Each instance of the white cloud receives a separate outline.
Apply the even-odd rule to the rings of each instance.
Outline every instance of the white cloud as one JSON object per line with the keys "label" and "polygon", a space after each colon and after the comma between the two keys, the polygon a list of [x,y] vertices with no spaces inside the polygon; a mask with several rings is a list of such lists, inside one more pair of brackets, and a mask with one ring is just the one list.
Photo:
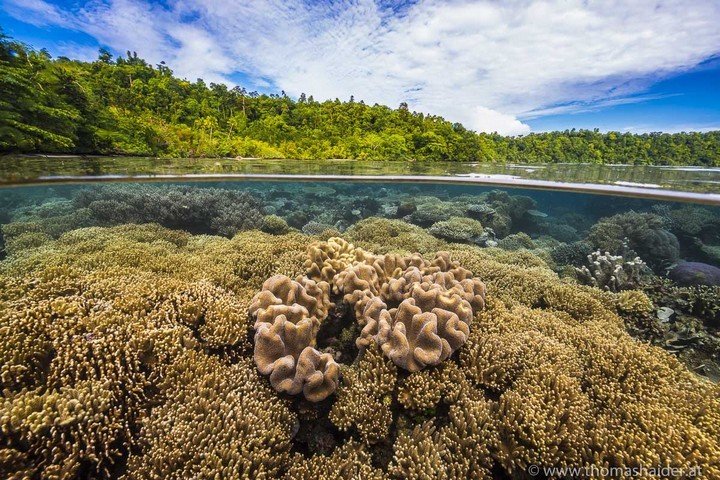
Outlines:
{"label": "white cloud", "polygon": [[495,132],[501,133],[507,135],[518,135],[530,133],[530,127],[520,121],[512,115],[508,115],[485,107],[475,107],[474,117],[469,124],[474,125],[477,130],[490,133]]}
{"label": "white cloud", "polygon": [[317,98],[355,98],[394,106],[406,100],[412,109],[438,114],[478,130],[512,134],[529,130],[521,120],[556,112],[578,111],[596,106],[631,102],[654,81],[670,73],[688,69],[720,51],[720,2],[713,0],[604,0],[516,0],[512,1],[426,0],[404,9],[399,16],[370,0],[313,3],[295,0],[178,0],[166,8],[141,0],[96,0],[79,9],[62,9],[41,0],[6,0],[10,13],[28,21],[49,11],[44,22],[69,25],[120,51],[134,50],[154,63],[164,60],[181,76],[225,82],[234,71],[268,79],[289,94],[311,93]]}

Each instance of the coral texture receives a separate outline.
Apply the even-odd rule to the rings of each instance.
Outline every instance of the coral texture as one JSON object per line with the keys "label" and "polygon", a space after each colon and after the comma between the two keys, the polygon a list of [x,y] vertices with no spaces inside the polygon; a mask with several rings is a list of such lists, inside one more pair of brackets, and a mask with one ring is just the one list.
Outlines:
{"label": "coral texture", "polygon": [[[699,470],[705,478],[720,478],[720,387],[688,370],[673,354],[630,338],[618,310],[647,315],[655,310],[644,294],[631,289],[616,293],[561,280],[542,258],[530,252],[445,243],[438,254],[386,253],[398,248],[389,237],[384,251],[374,253],[334,237],[322,242],[298,233],[271,235],[257,231],[241,232],[231,239],[173,231],[151,224],[76,229],[11,255],[0,263],[0,370],[0,478],[38,478],[285,478],[456,479],[526,478],[529,466],[554,467],[634,468],[640,465]],[[330,351],[320,339],[343,353],[335,393],[318,402],[279,394],[257,368],[274,362],[253,362],[261,340],[248,338],[250,330],[274,330],[296,369],[284,378],[293,390],[298,369],[306,380],[304,350],[316,386],[304,394],[325,393]],[[686,287],[669,292],[689,309],[717,310],[718,287]],[[452,345],[458,331],[466,338],[444,361],[408,372],[406,367]],[[299,440],[304,431],[332,436],[331,447],[315,450]],[[420,355],[387,356],[403,338],[410,344],[422,343]],[[334,321],[344,328],[331,332]]]}
{"label": "coral texture", "polygon": [[321,322],[326,316],[331,305],[329,298],[329,283],[322,281],[316,282],[300,276],[298,283],[283,275],[278,275],[270,278],[264,283],[261,291],[254,297],[248,312],[255,318],[254,359],[259,371],[264,375],[269,375],[271,385],[278,391],[294,395],[302,392],[309,401],[320,401],[334,392],[338,382],[339,368],[331,354],[322,353],[315,349],[316,337]]}
{"label": "coral texture", "polygon": [[675,235],[665,228],[665,223],[661,217],[650,213],[639,213],[631,211],[603,219],[593,226],[588,234],[587,239],[595,248],[603,252],[609,252],[615,255],[625,255],[628,247],[647,262],[657,272],[675,263],[679,257],[679,243]]}
{"label": "coral texture", "polygon": [[638,256],[631,260],[626,260],[620,255],[612,255],[608,252],[602,254],[599,250],[587,256],[587,265],[575,269],[579,281],[584,284],[615,292],[636,288],[641,284],[642,276],[647,273],[647,268],[644,262]]}

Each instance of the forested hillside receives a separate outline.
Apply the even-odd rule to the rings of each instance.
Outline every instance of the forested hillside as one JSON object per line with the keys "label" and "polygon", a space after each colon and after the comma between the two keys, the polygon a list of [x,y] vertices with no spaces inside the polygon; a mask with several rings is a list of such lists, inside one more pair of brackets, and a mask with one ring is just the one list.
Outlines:
{"label": "forested hillside", "polygon": [[343,158],[389,160],[515,162],[568,162],[711,165],[720,167],[720,133],[636,134],[582,130],[544,133],[515,137],[476,133],[440,117],[411,111],[404,104],[395,109],[380,105],[367,105],[355,99],[319,102],[304,94],[296,100],[284,95],[262,95],[236,87],[180,79],[164,64],[152,66],[134,53],[115,59],[106,51],[101,51],[96,62],[85,62],[56,58],[2,36],[0,40],[0,152],[22,152],[144,155],[182,157],[229,156],[281,158]]}

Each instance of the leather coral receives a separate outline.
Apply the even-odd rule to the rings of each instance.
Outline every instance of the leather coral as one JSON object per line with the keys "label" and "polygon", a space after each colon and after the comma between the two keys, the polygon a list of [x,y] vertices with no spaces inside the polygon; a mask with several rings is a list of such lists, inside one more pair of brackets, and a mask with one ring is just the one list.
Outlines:
{"label": "leather coral", "polygon": [[263,285],[262,289],[254,298],[249,310],[250,314],[255,317],[255,336],[254,359],[259,371],[265,375],[269,375],[271,385],[278,391],[294,395],[302,392],[308,400],[316,402],[324,399],[336,390],[339,376],[339,368],[330,354],[322,353],[315,349],[316,337],[321,321],[327,314],[332,305],[329,299],[329,283],[322,281],[317,282],[301,277],[295,281],[283,275],[277,275],[268,279]]}

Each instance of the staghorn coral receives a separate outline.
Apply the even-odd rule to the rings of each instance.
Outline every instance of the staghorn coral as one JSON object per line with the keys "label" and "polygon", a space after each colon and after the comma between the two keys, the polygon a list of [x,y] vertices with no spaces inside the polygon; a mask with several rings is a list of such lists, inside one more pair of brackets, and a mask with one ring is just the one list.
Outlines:
{"label": "staghorn coral", "polygon": [[464,212],[464,208],[462,204],[451,202],[442,201],[432,197],[432,200],[425,203],[418,204],[416,210],[406,218],[408,221],[422,227],[428,227],[438,222],[444,221],[451,217],[462,217]]}
{"label": "staghorn coral", "polygon": [[491,403],[474,395],[463,396],[458,403],[450,407],[448,414],[449,423],[439,429],[436,440],[441,445],[440,454],[447,478],[451,479],[462,478],[485,479],[493,478],[491,471],[494,464],[491,451],[498,442],[494,423]]}
{"label": "staghorn coral", "polygon": [[614,292],[636,288],[641,285],[643,276],[648,274],[646,264],[638,257],[627,261],[622,255],[612,255],[608,252],[602,253],[598,250],[587,256],[587,264],[579,268],[575,268],[576,276],[581,283]]}
{"label": "staghorn coral", "polygon": [[586,459],[590,458],[590,440],[587,434],[592,425],[592,412],[590,400],[583,392],[580,381],[576,378],[556,371],[552,366],[547,365],[536,369],[528,370],[519,378],[514,387],[504,393],[498,402],[497,421],[498,448],[496,457],[509,473],[526,472],[529,465],[552,465],[558,467],[567,467],[584,465]]}
{"label": "staghorn coral", "polygon": [[415,427],[409,432],[401,431],[395,441],[393,460],[388,470],[393,477],[412,480],[431,479],[446,479],[446,475],[443,462],[444,446],[434,440],[435,426],[429,421]]}
{"label": "staghorn coral", "polygon": [[585,241],[577,241],[570,243],[562,243],[554,247],[550,250],[550,254],[553,260],[559,265],[580,265],[586,261],[588,252],[592,251],[592,245]]}
{"label": "staghorn coral", "polygon": [[714,328],[720,328],[720,286],[711,286],[699,285],[701,286],[683,287],[672,287],[669,292],[673,303],[673,307],[698,316],[707,325]]}
{"label": "staghorn coral", "polygon": [[648,314],[653,310],[654,306],[652,302],[645,293],[639,290],[626,290],[619,293],[616,297],[617,307],[619,311],[628,314],[635,314],[639,315]]}
{"label": "staghorn coral", "polygon": [[679,235],[684,235],[696,237],[701,236],[704,231],[709,231],[717,228],[720,223],[720,219],[713,210],[703,206],[695,205],[686,205],[679,208],[672,209],[665,205],[655,205],[653,208],[659,216],[664,217],[671,229]]}
{"label": "staghorn coral", "polygon": [[442,402],[448,404],[454,404],[464,396],[466,387],[464,374],[455,362],[444,362],[436,368],[427,369],[412,373],[400,382],[397,395],[398,401],[405,409],[419,411],[427,411],[432,409]]}

